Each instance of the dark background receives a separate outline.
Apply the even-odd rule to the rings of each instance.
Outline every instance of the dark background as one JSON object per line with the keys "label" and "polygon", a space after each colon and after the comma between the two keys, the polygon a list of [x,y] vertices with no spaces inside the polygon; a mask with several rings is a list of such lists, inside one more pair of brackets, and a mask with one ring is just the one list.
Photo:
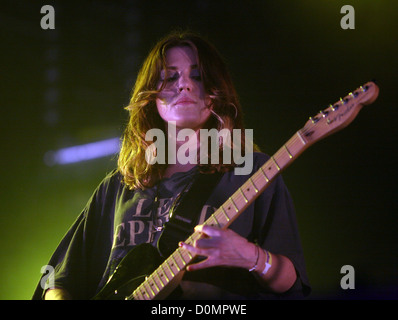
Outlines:
{"label": "dark background", "polygon": [[[295,202],[308,273],[313,287],[311,298],[376,299],[397,298],[397,200],[396,196],[397,98],[396,80],[397,66],[398,5],[396,1],[223,1],[15,1],[7,0],[0,4],[1,43],[1,97],[2,123],[0,269],[2,275],[0,299],[30,299],[42,269],[63,235],[77,216],[104,175],[115,166],[116,155],[75,164],[47,166],[43,157],[48,151],[120,136],[127,118],[123,108],[127,103],[139,67],[151,46],[161,37],[174,28],[190,29],[200,33],[214,43],[228,63],[245,110],[246,128],[253,128],[256,141],[266,153],[272,154],[296,132],[312,115],[374,77],[380,88],[380,96],[374,104],[364,108],[351,126],[308,149],[283,175]],[[55,7],[55,30],[44,30],[40,28],[41,7],[47,3]],[[340,26],[341,6],[351,4],[355,10],[355,30],[343,30]],[[355,290],[344,290],[340,287],[341,269],[346,264],[355,268]]]}

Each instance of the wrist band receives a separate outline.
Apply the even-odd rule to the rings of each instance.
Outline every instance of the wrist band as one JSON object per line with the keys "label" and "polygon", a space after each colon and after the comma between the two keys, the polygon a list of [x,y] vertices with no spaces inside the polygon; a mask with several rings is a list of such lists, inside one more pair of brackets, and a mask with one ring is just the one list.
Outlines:
{"label": "wrist band", "polygon": [[256,244],[257,256],[256,261],[254,266],[248,270],[250,271],[248,272],[252,272],[252,271],[256,270],[259,259],[260,254],[259,249],[259,248]]}
{"label": "wrist band", "polygon": [[266,250],[264,250],[265,253],[267,258],[265,264],[265,266],[262,272],[261,271],[261,276],[264,276],[268,271],[271,267],[272,263],[272,257],[271,253]]}

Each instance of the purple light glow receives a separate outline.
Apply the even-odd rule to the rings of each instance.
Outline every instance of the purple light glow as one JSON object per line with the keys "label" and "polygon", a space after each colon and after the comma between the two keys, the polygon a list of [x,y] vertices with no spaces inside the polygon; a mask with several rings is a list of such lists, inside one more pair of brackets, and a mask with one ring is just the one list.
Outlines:
{"label": "purple light glow", "polygon": [[120,138],[112,138],[96,142],[75,146],[64,148],[57,151],[50,151],[46,153],[44,157],[44,161],[48,166],[52,166],[57,164],[62,165],[80,162],[94,159],[103,157],[114,154],[118,152],[120,148]]}

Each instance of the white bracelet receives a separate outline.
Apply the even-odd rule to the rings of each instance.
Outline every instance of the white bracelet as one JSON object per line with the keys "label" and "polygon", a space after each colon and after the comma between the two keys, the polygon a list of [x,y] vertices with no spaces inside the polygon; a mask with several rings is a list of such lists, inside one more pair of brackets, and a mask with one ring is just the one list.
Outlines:
{"label": "white bracelet", "polygon": [[268,271],[271,268],[272,264],[272,257],[271,253],[266,250],[264,250],[265,253],[267,257],[265,264],[265,266],[262,272],[261,271],[261,276],[264,276]]}

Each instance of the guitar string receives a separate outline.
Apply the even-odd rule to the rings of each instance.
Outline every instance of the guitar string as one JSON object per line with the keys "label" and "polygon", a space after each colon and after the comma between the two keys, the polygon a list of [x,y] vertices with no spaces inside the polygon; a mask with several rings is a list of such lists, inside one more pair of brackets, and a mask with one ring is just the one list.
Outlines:
{"label": "guitar string", "polygon": [[[321,113],[325,111],[329,111],[327,113],[334,112],[343,105],[348,103],[349,101],[356,100],[360,100],[361,96],[366,92],[369,90],[369,85],[366,86],[362,87],[362,86],[358,88],[344,97],[345,98],[342,98],[338,101],[332,104],[331,104],[325,109],[312,118],[312,119],[316,119],[317,116],[322,115]],[[309,125],[311,126],[310,130],[312,130],[315,125],[316,127],[316,122]],[[303,130],[307,131],[306,133],[309,133],[305,127],[304,126]],[[345,100],[348,99],[347,101]]]}

